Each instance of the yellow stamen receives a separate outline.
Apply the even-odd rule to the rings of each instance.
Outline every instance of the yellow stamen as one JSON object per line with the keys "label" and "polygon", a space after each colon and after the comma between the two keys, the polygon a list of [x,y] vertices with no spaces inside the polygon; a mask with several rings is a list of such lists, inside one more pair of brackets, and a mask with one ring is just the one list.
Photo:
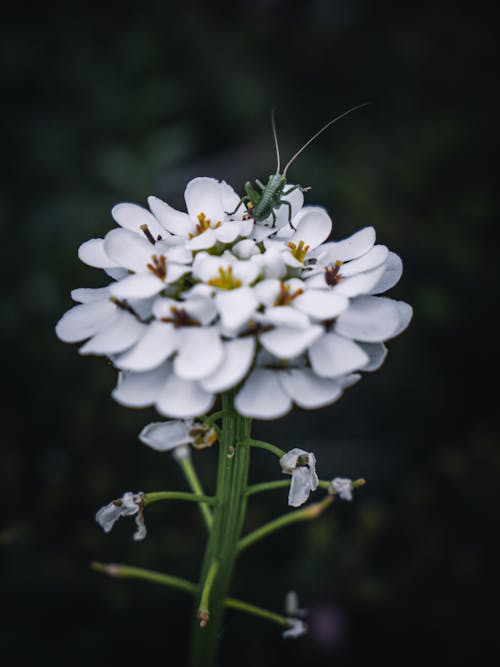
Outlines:
{"label": "yellow stamen", "polygon": [[288,306],[292,301],[303,293],[303,290],[300,288],[292,293],[290,285],[286,285],[283,281],[280,284],[280,292],[277,298],[274,303],[274,306]]}
{"label": "yellow stamen", "polygon": [[306,255],[310,248],[310,246],[305,244],[305,242],[301,240],[298,245],[292,242],[289,242],[288,245],[292,252],[291,253],[299,262],[303,263]]}
{"label": "yellow stamen", "polygon": [[197,215],[198,223],[196,226],[196,233],[190,233],[189,238],[191,239],[201,234],[210,228],[214,229],[218,228],[222,224],[221,221],[216,222],[215,225],[211,225],[211,220],[207,218],[205,214],[202,212]]}
{"label": "yellow stamen", "polygon": [[225,269],[223,267],[219,267],[218,271],[219,275],[217,278],[212,279],[208,281],[208,284],[215,287],[226,290],[231,290],[236,288],[241,287],[242,283],[239,279],[235,279],[233,275],[233,268],[234,267],[230,266]]}
{"label": "yellow stamen", "polygon": [[147,268],[155,275],[161,279],[165,281],[167,271],[166,266],[166,259],[164,255],[160,255],[159,257],[155,254],[151,255],[152,263],[147,263]]}

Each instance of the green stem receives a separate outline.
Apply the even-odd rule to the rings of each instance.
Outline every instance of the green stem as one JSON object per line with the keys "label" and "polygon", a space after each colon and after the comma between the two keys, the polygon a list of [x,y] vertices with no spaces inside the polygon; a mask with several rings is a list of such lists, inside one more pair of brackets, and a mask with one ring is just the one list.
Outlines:
{"label": "green stem", "polygon": [[[91,562],[91,568],[96,571],[100,572],[114,578],[127,578],[144,580],[180,590],[192,594],[196,594],[198,588],[196,584],[182,578],[153,571],[141,568],[118,564],[106,564],[98,562]],[[271,621],[283,626],[288,626],[286,617],[258,606],[233,598],[226,598],[225,603],[226,607],[251,614]]]}
{"label": "green stem", "polygon": [[248,534],[238,542],[238,552],[240,552],[274,532],[283,528],[293,523],[315,519],[333,502],[333,496],[327,496],[324,500],[318,503],[311,504],[304,508],[289,513],[277,518]]}
{"label": "green stem", "polygon": [[91,568],[96,571],[103,573],[115,578],[129,578],[146,580],[185,591],[194,595],[197,590],[197,585],[182,578],[176,576],[160,573],[142,568],[118,564],[106,564],[98,562],[91,562]]}
{"label": "green stem", "polygon": [[[190,456],[179,458],[178,461],[179,465],[192,491],[197,495],[204,495],[203,489],[200,482]],[[210,532],[213,522],[212,513],[207,504],[201,503],[199,506],[206,526],[209,532]]]}
{"label": "green stem", "polygon": [[210,566],[209,570],[204,583],[197,615],[199,621],[202,628],[206,627],[210,619],[210,596],[215,579],[220,565],[218,560],[214,560]]}
{"label": "green stem", "polygon": [[[210,599],[210,622],[202,628],[196,618],[193,621],[190,663],[190,667],[213,667],[216,663],[225,605],[237,555],[237,546],[241,531],[246,509],[246,497],[243,491],[247,488],[250,452],[248,447],[237,447],[236,444],[250,439],[251,420],[240,416],[233,409],[234,392],[230,391],[222,395],[222,406],[223,410],[219,452],[219,460],[217,482],[217,503],[213,513],[213,524],[206,547],[199,585],[199,596],[206,585],[214,561],[218,562],[218,569],[211,584]],[[197,610],[200,605],[200,598],[195,606]]]}
{"label": "green stem", "polygon": [[285,616],[276,613],[246,602],[233,598],[226,598],[226,607],[234,609],[254,615],[276,623],[281,626],[288,626],[289,624]]}
{"label": "green stem", "polygon": [[274,445],[270,443],[264,441],[256,440],[250,438],[245,440],[238,443],[238,446],[242,447],[249,446],[263,449],[269,451],[274,454],[280,458],[285,454],[285,451]]}
{"label": "green stem", "polygon": [[179,500],[191,502],[206,503],[206,504],[215,505],[217,501],[215,497],[202,495],[197,493],[179,492],[152,492],[143,494],[143,502],[145,507],[152,503],[164,500]]}
{"label": "green stem", "polygon": [[203,422],[209,425],[213,425],[215,421],[217,421],[226,416],[229,414],[235,414],[234,411],[230,410],[220,410],[204,418],[203,417]]}
{"label": "green stem", "polygon": [[247,488],[245,493],[248,496],[267,491],[270,491],[283,488],[288,488],[291,482],[291,478],[287,479],[260,483],[252,485]]}

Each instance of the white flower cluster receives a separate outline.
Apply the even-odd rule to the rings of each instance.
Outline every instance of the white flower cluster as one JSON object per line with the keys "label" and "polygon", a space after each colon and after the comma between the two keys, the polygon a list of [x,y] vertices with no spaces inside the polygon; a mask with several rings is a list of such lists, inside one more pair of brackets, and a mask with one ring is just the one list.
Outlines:
{"label": "white flower cluster", "polygon": [[234,404],[241,415],[271,420],[285,415],[295,404],[305,409],[319,408],[337,400],[346,388],[359,379],[358,371],[372,371],[381,366],[387,352],[383,342],[399,334],[410,323],[411,306],[379,295],[397,283],[402,273],[401,259],[384,246],[375,244],[375,230],[368,226],[343,241],[327,241],[333,224],[323,208],[303,206],[303,195],[298,188],[286,197],[289,203],[276,210],[277,222],[256,223],[242,206],[236,214],[227,214],[238,206],[239,197],[227,183],[204,177],[192,180],[184,191],[187,213],[178,211],[156,197],[148,198],[150,210],[125,202],[114,207],[112,214],[119,227],[108,232],[104,238],[89,240],[79,248],[79,257],[85,264],[103,269],[113,280],[106,288],[73,290],[72,298],[79,303],[60,318],[55,331],[66,342],[85,341],[79,353],[108,356],[120,371],[113,397],[124,406],[139,407],[154,405],[160,414],[170,418],[188,419],[209,412],[217,394],[241,385]]}

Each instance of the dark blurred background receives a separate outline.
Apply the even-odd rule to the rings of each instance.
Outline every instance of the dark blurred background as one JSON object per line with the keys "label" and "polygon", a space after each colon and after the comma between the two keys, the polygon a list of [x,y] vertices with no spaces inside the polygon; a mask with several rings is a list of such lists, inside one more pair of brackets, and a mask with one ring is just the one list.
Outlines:
{"label": "dark blurred background", "polygon": [[[500,458],[494,373],[497,330],[492,322],[497,298],[493,158],[498,156],[498,104],[492,16],[486,5],[447,2],[382,4],[358,0],[249,0],[235,3],[167,2],[50,3],[28,11],[23,2],[3,16],[1,29],[3,192],[0,202],[4,278],[1,304],[3,344],[2,491],[4,495],[0,541],[3,566],[1,652],[5,665],[125,665],[160,660],[167,665],[184,666],[191,616],[191,600],[180,593],[140,582],[110,580],[88,570],[91,559],[124,562],[196,578],[204,543],[203,525],[194,507],[180,504],[158,505],[147,512],[148,539],[136,545],[131,521],[122,521],[106,536],[93,520],[96,509],[127,490],[185,489],[175,462],[140,445],[136,435],[156,414],[122,408],[109,397],[117,374],[103,358],[85,358],[55,338],[54,323],[70,305],[70,288],[104,285],[104,274],[77,261],[78,245],[111,229],[110,207],[121,200],[142,203],[153,193],[182,208],[184,186],[193,176],[206,175],[228,180],[240,192],[246,179],[265,178],[275,166],[269,116],[275,106],[283,154],[289,155],[330,117],[368,99],[374,103],[332,127],[293,165],[290,180],[313,186],[306,202],[327,206],[333,217],[335,239],[374,224],[380,241],[403,256],[404,277],[390,295],[411,302],[416,313],[409,331],[391,343],[385,367],[364,379],[335,406],[311,413],[298,410],[279,422],[255,425],[255,434],[288,449],[296,445],[317,452],[320,475],[366,477],[368,483],[351,504],[339,503],[316,523],[293,527],[250,549],[238,564],[233,594],[280,611],[285,592],[295,588],[310,611],[311,635],[296,642],[282,642],[279,628],[235,612],[227,616],[222,665],[358,665],[377,660],[391,665],[433,660],[460,664],[496,646],[498,578],[494,543]],[[285,491],[251,499],[248,528],[283,512]],[[251,475],[255,481],[276,477],[274,457],[256,451]],[[212,484],[216,452],[210,451],[195,458],[207,488]]]}

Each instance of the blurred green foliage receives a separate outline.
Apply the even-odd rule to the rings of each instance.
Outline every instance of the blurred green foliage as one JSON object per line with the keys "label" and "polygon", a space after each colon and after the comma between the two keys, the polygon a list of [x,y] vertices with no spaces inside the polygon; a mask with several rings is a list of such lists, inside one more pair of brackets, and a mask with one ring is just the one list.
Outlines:
{"label": "blurred green foliage", "polygon": [[[289,155],[327,119],[356,103],[371,99],[374,104],[334,126],[295,163],[290,179],[313,187],[307,203],[325,205],[332,214],[336,239],[367,225],[376,225],[379,240],[403,256],[406,273],[391,295],[413,303],[416,317],[408,332],[392,343],[384,368],[349,391],[339,404],[315,413],[297,411],[276,423],[255,425],[256,435],[288,448],[298,446],[316,451],[321,475],[366,476],[368,483],[352,504],[339,504],[321,521],[277,535],[243,555],[235,580],[235,594],[278,610],[287,590],[296,589],[311,612],[311,637],[295,643],[281,641],[277,629],[255,619],[230,614],[223,642],[226,665],[357,665],[380,656],[390,664],[432,658],[458,663],[494,642],[494,615],[485,610],[498,581],[492,557],[500,460],[495,392],[488,386],[496,339],[490,316],[498,293],[493,221],[497,186],[492,163],[498,106],[490,12],[480,4],[379,5],[361,0],[249,0],[236,3],[104,2],[97,8],[77,3],[11,9],[1,27],[4,188],[0,199],[4,286],[1,301],[4,373],[2,487],[6,499],[0,541],[4,574],[3,603],[9,622],[0,629],[0,647],[7,664],[87,665],[131,664],[159,653],[171,665],[183,665],[191,612],[190,600],[177,593],[132,582],[110,582],[87,570],[90,559],[127,562],[196,578],[204,541],[202,522],[192,508],[176,504],[154,507],[147,513],[148,540],[135,545],[127,521],[105,537],[92,520],[96,509],[125,491],[184,488],[174,462],[142,447],[135,436],[155,413],[122,409],[109,398],[117,374],[104,359],[84,359],[54,336],[54,323],[70,305],[70,288],[103,285],[102,273],[79,264],[76,254],[80,242],[105,233],[113,224],[108,211],[119,201],[143,202],[153,193],[180,207],[185,184],[194,176],[207,175],[227,180],[240,191],[245,179],[264,178],[275,168],[269,114],[275,105],[282,150]],[[251,500],[248,528],[283,511],[285,495],[279,492]],[[278,472],[272,456],[254,453],[254,480],[272,479]],[[214,481],[214,451],[195,456],[207,488]]]}

